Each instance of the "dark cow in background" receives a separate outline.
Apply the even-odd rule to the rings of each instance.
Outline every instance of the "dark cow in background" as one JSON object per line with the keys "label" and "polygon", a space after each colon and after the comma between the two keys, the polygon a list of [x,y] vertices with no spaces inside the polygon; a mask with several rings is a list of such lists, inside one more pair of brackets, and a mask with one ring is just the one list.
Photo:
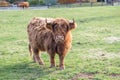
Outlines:
{"label": "dark cow in background", "polygon": [[77,27],[76,26],[76,25],[74,21],[75,20],[71,21],[67,20],[63,18],[58,18],[54,19],[50,18],[44,19],[46,18],[41,18],[35,17],[37,18],[33,18],[30,22],[27,28],[28,35],[29,39],[29,48],[30,54],[33,54],[33,58],[34,62],[38,62],[41,66],[42,65],[44,64],[39,54],[39,52],[43,51],[47,51],[48,55],[49,53],[50,59],[50,63],[51,63],[50,67],[54,67],[55,65],[55,61],[54,59],[56,52],[59,56],[59,61],[60,59],[59,66],[61,70],[65,68],[64,65],[64,58],[69,49],[70,49],[72,40],[71,30]]}

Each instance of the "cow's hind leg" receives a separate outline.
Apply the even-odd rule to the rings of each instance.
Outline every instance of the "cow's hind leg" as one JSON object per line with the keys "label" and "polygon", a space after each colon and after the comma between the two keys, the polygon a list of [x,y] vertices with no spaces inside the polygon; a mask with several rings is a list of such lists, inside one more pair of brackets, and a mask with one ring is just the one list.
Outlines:
{"label": "cow's hind leg", "polygon": [[34,57],[33,58],[33,62],[36,62],[34,54],[33,54],[31,45],[29,43],[29,50],[30,56]]}
{"label": "cow's hind leg", "polygon": [[28,45],[29,49],[30,56],[32,56],[32,49],[29,43],[29,47]]}
{"label": "cow's hind leg", "polygon": [[35,55],[33,53],[33,62],[36,63],[37,62],[35,58]]}
{"label": "cow's hind leg", "polygon": [[33,57],[35,58],[35,62],[36,61],[41,65],[43,65],[44,64],[40,56],[39,55],[39,50],[38,49],[34,49],[33,51],[34,53]]}

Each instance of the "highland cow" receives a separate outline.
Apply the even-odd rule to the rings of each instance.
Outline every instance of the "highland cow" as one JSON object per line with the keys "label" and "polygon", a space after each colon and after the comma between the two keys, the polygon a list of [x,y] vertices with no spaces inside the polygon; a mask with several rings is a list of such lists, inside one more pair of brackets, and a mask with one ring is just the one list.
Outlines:
{"label": "highland cow", "polygon": [[19,2],[17,6],[20,7],[22,7],[24,10],[24,8],[28,8],[29,6],[29,2]]}
{"label": "highland cow", "polygon": [[48,55],[49,53],[50,59],[50,63],[51,63],[50,67],[54,67],[56,66],[54,58],[55,58],[55,54],[58,54],[59,56],[59,66],[61,70],[65,69],[64,62],[65,55],[66,55],[68,51],[71,47],[72,39],[71,30],[77,27],[76,26],[74,19],[73,21],[70,21],[63,18],[55,18],[57,19],[47,18],[48,19],[36,17],[32,19],[28,25],[27,29],[29,40],[29,48],[30,54],[33,54],[33,58],[34,62],[38,62],[41,66],[42,65],[44,64],[41,58],[39,53],[42,51],[47,51]]}

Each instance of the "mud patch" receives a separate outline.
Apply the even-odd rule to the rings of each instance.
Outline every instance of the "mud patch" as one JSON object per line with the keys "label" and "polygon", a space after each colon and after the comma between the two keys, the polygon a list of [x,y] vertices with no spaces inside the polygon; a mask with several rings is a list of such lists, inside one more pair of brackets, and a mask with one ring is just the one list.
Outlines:
{"label": "mud patch", "polygon": [[120,74],[111,74],[108,76],[115,77],[120,77]]}
{"label": "mud patch", "polygon": [[90,54],[87,54],[83,57],[87,58],[98,59],[103,59],[104,58],[109,59],[116,58],[120,58],[120,52],[118,53],[109,53],[101,49],[91,49],[87,52]]}
{"label": "mud patch", "polygon": [[70,80],[77,80],[81,78],[82,79],[87,79],[92,80],[94,76],[94,74],[82,73],[80,73],[76,75]]}
{"label": "mud patch", "polygon": [[104,41],[108,43],[120,42],[120,37],[111,36],[111,37],[104,38]]}
{"label": "mud patch", "polygon": [[[82,79],[83,80],[83,79],[87,80],[85,79],[89,80],[93,80],[96,74],[84,73],[78,73],[80,74],[76,74],[72,79],[69,80],[77,80]],[[120,75],[120,74],[111,74],[107,75],[109,74],[103,74],[107,76],[108,76],[112,78],[114,78],[118,77],[119,79]],[[98,74],[102,74],[103,73],[96,73]]]}

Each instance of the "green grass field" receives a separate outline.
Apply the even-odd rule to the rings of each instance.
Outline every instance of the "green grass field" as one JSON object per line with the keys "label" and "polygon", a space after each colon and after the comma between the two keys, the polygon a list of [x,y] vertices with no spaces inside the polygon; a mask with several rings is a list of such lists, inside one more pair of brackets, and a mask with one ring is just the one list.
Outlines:
{"label": "green grass field", "polygon": [[[62,8],[58,9],[38,10],[30,10],[10,11],[0,11],[0,80],[120,80],[120,7],[115,7],[111,6],[107,7],[103,6],[105,7],[94,7],[72,8]],[[73,33],[73,38],[72,49],[70,50],[65,58],[65,63],[66,69],[61,71],[57,67],[55,68],[49,68],[50,63],[49,62],[49,57],[47,53],[43,52],[42,57],[43,61],[44,60],[45,64],[44,66],[40,66],[36,63],[32,63],[32,59],[29,55],[28,49],[27,26],[27,25],[32,17],[33,18],[34,17],[54,17],[52,18],[61,17],[69,19],[75,18],[77,25],[77,29],[73,30],[72,35]],[[59,62],[58,57],[56,54],[56,59],[57,65]]]}

